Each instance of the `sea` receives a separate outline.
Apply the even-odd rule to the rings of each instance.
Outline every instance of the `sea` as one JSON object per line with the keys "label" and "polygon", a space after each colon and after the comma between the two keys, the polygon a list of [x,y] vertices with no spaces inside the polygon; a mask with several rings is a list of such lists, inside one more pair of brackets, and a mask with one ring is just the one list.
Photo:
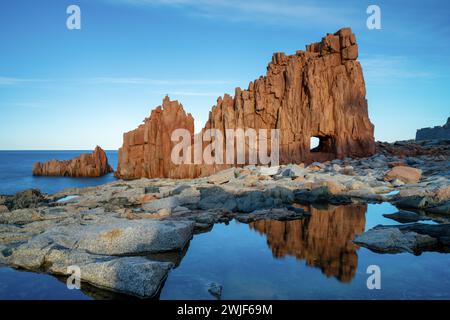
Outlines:
{"label": "sea", "polygon": [[[91,153],[92,150],[73,150],[69,151],[0,151],[0,195],[12,195],[19,191],[33,188],[49,194],[52,194],[66,188],[75,187],[84,187],[100,185],[115,180],[113,173],[97,178],[82,178],[60,177],[36,177],[32,175],[32,169],[35,162],[43,162],[54,159],[59,160],[69,160],[83,153]],[[118,153],[116,149],[115,151],[105,151],[111,166],[116,170],[118,159]]]}
{"label": "sea", "polygon": [[[355,299],[373,300],[398,299],[450,299],[450,254],[435,252],[427,252],[417,255],[409,253],[391,254],[380,254],[358,246],[352,242],[355,236],[380,224],[399,224],[383,215],[399,211],[389,203],[375,204],[358,204],[347,206],[316,205],[303,208],[312,214],[307,218],[291,221],[262,220],[248,224],[235,222],[216,224],[210,231],[194,235],[185,251],[175,254],[162,255],[157,258],[174,262],[176,266],[169,274],[156,299],[217,299],[207,291],[212,282],[223,286],[221,299],[225,300],[232,299],[340,299],[344,300]],[[23,189],[37,188],[44,192],[53,193],[65,188],[98,185],[115,179],[112,174],[101,178],[32,177],[31,172],[33,162],[54,159],[71,159],[83,151],[0,151],[0,194],[12,194]],[[65,277],[55,276],[0,265],[0,300],[15,300],[27,299],[38,300],[83,300],[128,299],[133,298],[93,287],[83,282],[80,290],[67,288]],[[106,151],[110,162],[115,169],[117,163],[117,151]]]}

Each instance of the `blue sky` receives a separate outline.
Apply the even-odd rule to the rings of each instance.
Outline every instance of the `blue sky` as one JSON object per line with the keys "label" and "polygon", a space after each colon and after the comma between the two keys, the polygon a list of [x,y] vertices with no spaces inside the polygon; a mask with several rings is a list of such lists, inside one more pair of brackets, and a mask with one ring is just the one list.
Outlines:
{"label": "blue sky", "polygon": [[[289,54],[344,26],[351,26],[357,36],[366,83],[370,117],[376,128],[375,135],[377,140],[390,141],[414,138],[416,128],[442,125],[450,114],[450,3],[446,1],[375,1],[215,0],[9,0],[0,3],[0,149],[93,149],[97,144],[107,149],[116,149],[121,145],[123,132],[134,129],[167,94],[180,101],[196,120],[196,130],[203,125],[218,96],[228,93],[233,94],[236,86],[247,88],[249,82],[264,74],[273,52],[283,51]],[[382,30],[368,30],[366,26],[368,4],[380,5],[382,15]],[[67,30],[66,25],[66,9],[71,3],[81,7],[81,30]]]}

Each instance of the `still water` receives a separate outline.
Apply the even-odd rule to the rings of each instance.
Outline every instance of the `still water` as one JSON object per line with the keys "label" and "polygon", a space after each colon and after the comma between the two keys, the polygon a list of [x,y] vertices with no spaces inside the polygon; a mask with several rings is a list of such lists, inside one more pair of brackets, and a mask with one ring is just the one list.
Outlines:
{"label": "still water", "polygon": [[[195,235],[183,257],[178,258],[177,267],[170,273],[160,293],[159,299],[215,299],[207,291],[209,282],[217,282],[224,286],[222,299],[450,299],[450,254],[427,253],[417,256],[407,253],[397,254],[377,254],[352,244],[355,235],[380,224],[398,224],[394,221],[383,217],[382,214],[397,212],[396,208],[387,203],[364,205],[307,207],[312,215],[305,219],[285,222],[268,220],[245,224],[233,221],[227,225],[218,223],[210,232]],[[82,284],[82,290],[67,290],[64,279],[2,267],[0,271],[0,299],[97,299],[126,298]],[[368,290],[366,283],[369,276],[366,272],[369,265],[378,265],[381,269],[381,290]]]}

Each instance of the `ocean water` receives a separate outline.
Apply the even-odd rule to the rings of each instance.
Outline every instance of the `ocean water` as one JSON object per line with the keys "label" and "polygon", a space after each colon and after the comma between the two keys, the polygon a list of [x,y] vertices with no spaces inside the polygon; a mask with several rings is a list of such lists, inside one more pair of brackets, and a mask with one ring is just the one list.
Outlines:
{"label": "ocean water", "polygon": [[[59,160],[67,160],[78,156],[82,153],[90,153],[93,151],[0,151],[0,195],[10,195],[22,190],[33,188],[39,189],[43,192],[51,194],[69,187],[85,187],[98,185],[115,180],[113,173],[97,178],[82,178],[60,177],[33,177],[32,172],[33,164],[38,161],[42,162],[54,159]],[[117,167],[118,155],[118,151],[105,151],[107,155],[110,165],[115,169]]]}
{"label": "ocean water", "polygon": [[[169,258],[176,263],[175,269],[171,271],[159,295],[158,299],[216,299],[207,291],[209,283],[216,282],[223,286],[223,299],[450,299],[450,255],[441,253],[424,253],[418,256],[409,253],[395,254],[377,254],[351,243],[355,235],[369,229],[378,224],[399,224],[382,216],[386,213],[397,212],[396,208],[387,203],[363,205],[308,207],[313,215],[304,219],[292,221],[278,221],[268,220],[245,224],[233,221],[228,224],[216,224],[210,232],[194,235],[185,253]],[[0,299],[127,299],[131,298],[97,289],[82,282],[81,290],[67,290],[64,278],[13,269],[5,266],[0,268]],[[366,270],[374,264],[381,269],[381,290],[371,290],[366,286],[369,275]]]}

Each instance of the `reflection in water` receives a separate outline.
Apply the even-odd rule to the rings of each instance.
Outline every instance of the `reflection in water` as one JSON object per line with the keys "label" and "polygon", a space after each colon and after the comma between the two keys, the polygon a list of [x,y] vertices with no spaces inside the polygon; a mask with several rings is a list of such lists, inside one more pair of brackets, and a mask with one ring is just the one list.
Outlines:
{"label": "reflection in water", "polygon": [[267,242],[272,251],[274,257],[279,258],[289,255],[306,261],[307,265],[320,268],[325,275],[335,277],[342,282],[349,282],[354,278],[357,268],[358,257],[356,251],[360,248],[352,242],[356,234],[360,234],[364,232],[367,204],[357,204],[359,205],[314,207],[302,207],[312,215],[302,220],[286,221],[262,220],[250,223],[251,228],[267,236]]}

